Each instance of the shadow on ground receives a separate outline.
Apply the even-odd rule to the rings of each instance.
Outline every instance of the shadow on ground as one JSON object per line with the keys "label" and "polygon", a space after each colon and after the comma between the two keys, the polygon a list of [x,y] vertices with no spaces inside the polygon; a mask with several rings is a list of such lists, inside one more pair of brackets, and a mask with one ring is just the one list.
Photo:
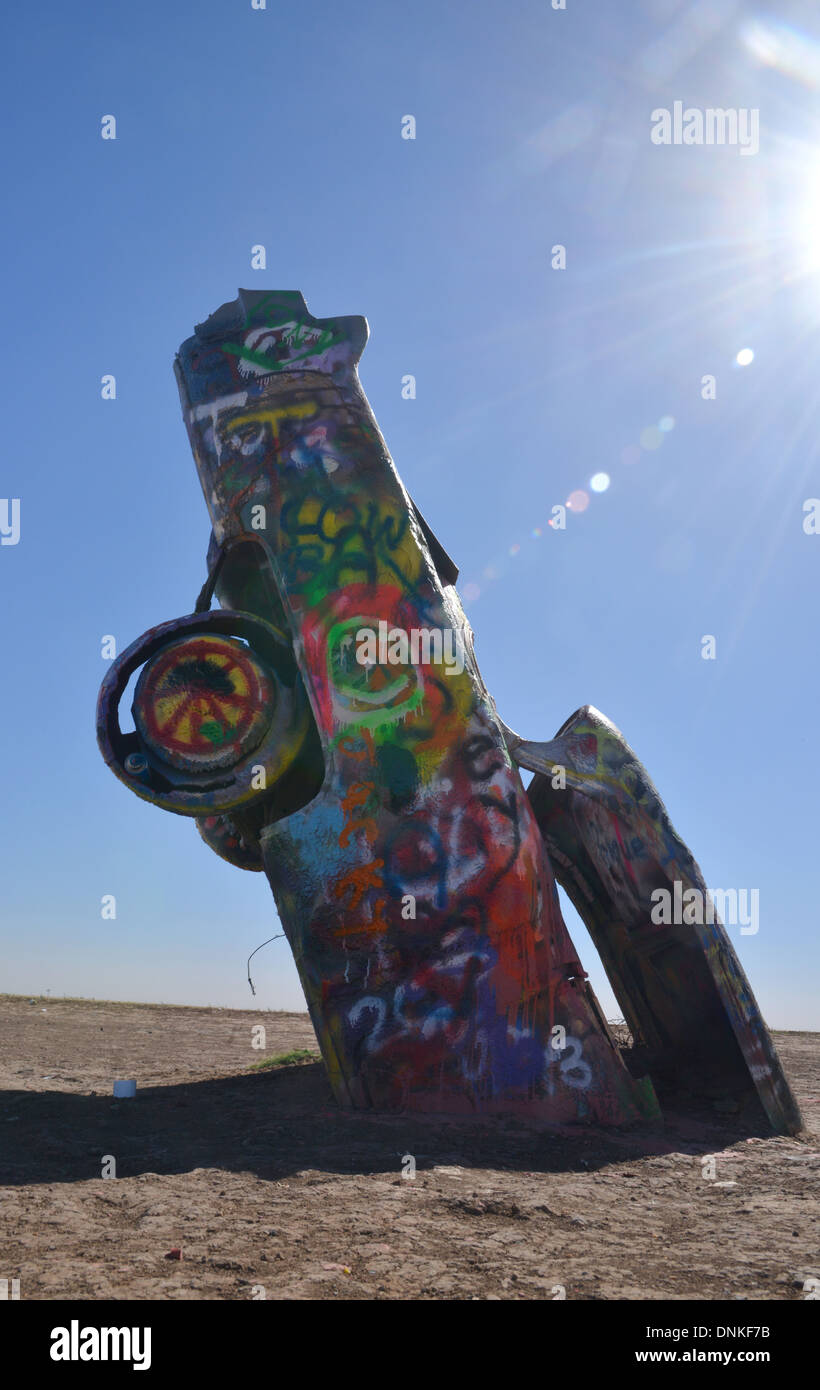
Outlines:
{"label": "shadow on ground", "polygon": [[708,1154],[748,1137],[772,1135],[762,1114],[716,1118],[713,1112],[664,1105],[665,1127],[660,1131],[619,1131],[577,1127],[544,1128],[504,1117],[469,1119],[341,1111],[334,1101],[321,1063],[250,1074],[142,1089],[135,1100],[115,1101],[109,1096],[20,1091],[3,1092],[0,1119],[0,1182],[8,1186],[84,1181],[100,1176],[102,1155],[116,1154],[118,1177],[184,1173],[201,1167],[251,1173],[271,1181],[308,1169],[341,1174],[397,1173],[403,1153],[413,1153],[419,1170],[445,1164],[537,1173],[593,1171],[619,1161],[672,1152]]}

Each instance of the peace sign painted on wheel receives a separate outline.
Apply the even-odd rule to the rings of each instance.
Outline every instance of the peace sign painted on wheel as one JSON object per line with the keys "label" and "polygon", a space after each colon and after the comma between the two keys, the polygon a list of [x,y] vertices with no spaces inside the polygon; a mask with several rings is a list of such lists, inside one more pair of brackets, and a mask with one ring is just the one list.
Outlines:
{"label": "peace sign painted on wheel", "polygon": [[239,641],[220,635],[202,635],[175,641],[145,666],[137,685],[133,707],[134,722],[146,745],[162,760],[178,768],[194,770],[230,768],[259,743],[272,718],[275,701],[274,686],[246,646]]}

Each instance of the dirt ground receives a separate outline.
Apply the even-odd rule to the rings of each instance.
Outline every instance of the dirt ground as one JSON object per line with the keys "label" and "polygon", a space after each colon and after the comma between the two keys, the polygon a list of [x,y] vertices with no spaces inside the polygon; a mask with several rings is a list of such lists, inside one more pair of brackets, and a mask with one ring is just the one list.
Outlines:
{"label": "dirt ground", "polygon": [[[538,1130],[514,1121],[472,1122],[342,1113],[335,1106],[320,1062],[304,1058],[259,1070],[260,1060],[318,1048],[308,1015],[0,996],[0,1278],[20,1279],[20,1299],[354,1299],[508,1300],[601,1299],[801,1300],[806,1279],[819,1278],[817,1181],[820,1164],[820,1034],[776,1033],[776,1045],[803,1112],[808,1133],[797,1138],[769,1137],[724,1114],[667,1112],[665,1131],[651,1135],[587,1129]],[[136,1078],[137,1099],[114,1101],[114,1078]],[[265,1052],[251,1048],[252,1027],[266,1027]],[[106,1154],[116,1160],[116,1178],[100,1176]],[[416,1178],[402,1177],[404,1155],[415,1157]]]}

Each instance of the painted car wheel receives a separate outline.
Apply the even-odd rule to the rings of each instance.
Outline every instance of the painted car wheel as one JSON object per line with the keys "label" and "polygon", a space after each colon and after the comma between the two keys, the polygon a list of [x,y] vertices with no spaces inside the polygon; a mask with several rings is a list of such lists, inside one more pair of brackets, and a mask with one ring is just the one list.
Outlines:
{"label": "painted car wheel", "polygon": [[201,634],[170,643],[144,666],[137,685],[132,709],[135,725],[145,745],[162,761],[182,770],[208,772],[232,767],[260,743],[268,727],[276,699],[276,686],[247,647],[234,639],[214,634]]}
{"label": "painted car wheel", "polygon": [[[103,756],[115,774],[143,799],[180,814],[202,818],[245,807],[269,797],[297,759],[313,729],[312,714],[288,637],[264,619],[230,610],[217,610],[178,619],[148,631],[114,662],[102,686],[98,702],[97,735]],[[132,708],[136,732],[124,735],[119,725],[118,706],[130,678],[142,666]]]}

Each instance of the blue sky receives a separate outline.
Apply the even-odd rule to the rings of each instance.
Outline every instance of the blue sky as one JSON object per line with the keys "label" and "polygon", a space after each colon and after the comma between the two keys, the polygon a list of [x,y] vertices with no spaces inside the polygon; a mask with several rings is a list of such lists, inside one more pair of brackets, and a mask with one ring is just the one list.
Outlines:
{"label": "blue sky", "polygon": [[[548,739],[580,704],[592,702],[618,724],[648,769],[711,886],[760,889],[760,932],[732,938],[771,1026],[819,1028],[816,847],[819,537],[803,532],[803,501],[820,495],[816,366],[820,319],[820,19],[813,5],[779,0],[775,13],[734,1],[636,0],[631,5],[530,3],[317,4],[253,11],[249,0],[149,0],[139,5],[65,7],[47,0],[9,21],[3,85],[7,206],[3,222],[6,410],[0,496],[21,499],[20,543],[0,548],[4,679],[0,682],[3,782],[1,990],[236,1006],[251,1002],[243,967],[250,951],[279,928],[265,878],[231,869],[203,847],[192,823],[131,798],[101,763],[93,731],[104,634],[125,646],[154,624],[190,612],[203,579],[209,522],[183,427],[171,362],[179,342],[240,287],[301,290],[316,316],[364,313],[372,329],[360,376],[403,480],[459,567],[483,674],[504,719],[526,738]],[[653,145],[650,113],[674,104],[760,110],[760,148]],[[254,959],[262,1007],[304,1006],[288,947],[280,940]],[[570,908],[568,925],[610,1017],[619,1013],[586,934]],[[552,508],[583,489],[591,500],[560,532],[547,528]],[[117,401],[100,399],[102,374],[116,374]],[[116,895],[117,921],[100,919],[102,895]],[[117,140],[99,138],[105,114],[117,116]],[[254,244],[266,246],[267,270],[249,268]],[[417,399],[401,399],[404,374],[416,375]],[[416,116],[416,140],[401,139],[403,115]],[[701,659],[703,635],[716,636],[716,660]],[[553,245],[566,246],[567,269],[551,268]],[[703,375],[716,376],[716,399],[701,398]],[[599,495],[588,484],[600,471],[612,481]]]}

